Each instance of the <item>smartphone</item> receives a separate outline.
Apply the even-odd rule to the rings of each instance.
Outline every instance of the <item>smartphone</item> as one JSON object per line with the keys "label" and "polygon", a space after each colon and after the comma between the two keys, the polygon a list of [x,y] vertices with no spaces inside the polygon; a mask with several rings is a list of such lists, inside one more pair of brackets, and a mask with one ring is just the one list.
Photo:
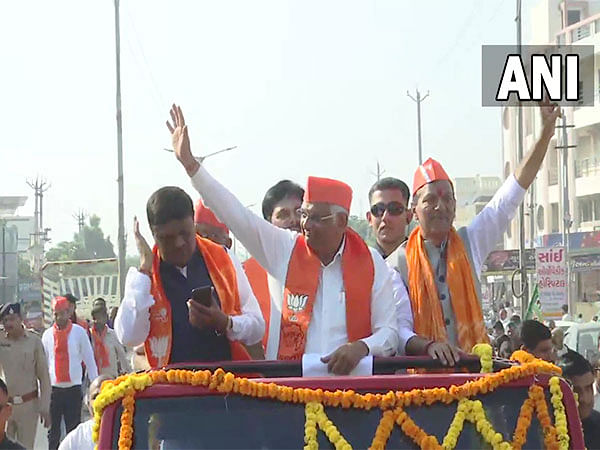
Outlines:
{"label": "smartphone", "polygon": [[212,286],[208,285],[209,286],[204,286],[196,288],[192,290],[192,299],[198,303],[208,307],[212,306],[212,290],[213,290]]}

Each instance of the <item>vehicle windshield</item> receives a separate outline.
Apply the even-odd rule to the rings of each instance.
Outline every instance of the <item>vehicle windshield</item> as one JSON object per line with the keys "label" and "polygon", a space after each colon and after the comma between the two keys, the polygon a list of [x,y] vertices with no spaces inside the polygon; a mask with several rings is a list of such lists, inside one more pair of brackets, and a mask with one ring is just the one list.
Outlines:
{"label": "vehicle windshield", "polygon": [[[300,448],[303,442],[305,417],[304,405],[238,396],[205,395],[182,397],[140,398],[136,400],[134,423],[135,435],[134,448],[167,449],[205,449],[246,448],[267,449]],[[348,442],[355,448],[369,448],[382,415],[379,409],[367,411],[359,409],[325,408],[325,412]],[[484,405],[488,418],[496,430],[506,437],[512,438],[521,406],[527,397],[527,388],[505,388],[480,397]],[[429,407],[409,407],[405,410],[413,420],[427,432],[435,435],[441,443],[456,412],[456,405],[435,404]],[[471,423],[465,422],[464,429],[458,441],[457,448],[485,448],[482,438]],[[527,448],[543,448],[543,441],[540,425],[534,414],[526,440]],[[414,443],[396,426],[388,442],[388,448],[414,448]],[[113,448],[118,448],[117,436],[119,432],[121,407],[115,416]],[[318,437],[321,448],[331,447],[324,433],[319,430]]]}

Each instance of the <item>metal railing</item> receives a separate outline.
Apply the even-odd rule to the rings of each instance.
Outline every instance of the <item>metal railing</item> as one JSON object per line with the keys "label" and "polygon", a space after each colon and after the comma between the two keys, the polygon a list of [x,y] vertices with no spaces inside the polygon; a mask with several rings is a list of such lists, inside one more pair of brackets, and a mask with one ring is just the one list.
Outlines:
{"label": "metal railing", "polygon": [[556,34],[556,43],[560,45],[573,43],[581,40],[600,32],[600,14],[596,14],[563,29]]}

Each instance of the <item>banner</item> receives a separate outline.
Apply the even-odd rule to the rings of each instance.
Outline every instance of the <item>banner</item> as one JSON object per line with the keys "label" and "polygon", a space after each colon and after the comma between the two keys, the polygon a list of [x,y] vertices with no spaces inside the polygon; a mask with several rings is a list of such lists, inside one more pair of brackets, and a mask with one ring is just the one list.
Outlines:
{"label": "banner", "polygon": [[597,270],[600,270],[600,254],[595,254],[591,255],[587,255],[575,256],[571,258],[572,262],[571,264],[571,268],[573,272],[589,272]]}
{"label": "banner", "polygon": [[564,247],[552,247],[548,248],[536,248],[536,275],[537,273],[539,299],[545,319],[560,319],[562,315],[562,305],[567,303],[567,292],[568,286],[566,253]]}
{"label": "banner", "polygon": [[[519,250],[498,250],[490,253],[482,268],[482,273],[488,274],[491,273],[500,273],[509,274],[519,268],[519,261],[520,259]],[[525,249],[525,262],[526,270],[535,270],[535,254],[534,249]]]}

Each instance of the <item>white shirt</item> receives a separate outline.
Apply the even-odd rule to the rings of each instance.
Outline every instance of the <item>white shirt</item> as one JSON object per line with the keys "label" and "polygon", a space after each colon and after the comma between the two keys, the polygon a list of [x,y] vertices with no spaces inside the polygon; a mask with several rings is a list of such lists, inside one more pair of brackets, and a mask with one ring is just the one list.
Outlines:
{"label": "white shirt", "polygon": [[98,377],[98,373],[91,344],[87,332],[80,326],[76,324],[72,324],[72,328],[69,334],[67,343],[68,347],[69,356],[70,382],[62,382],[58,383],[56,379],[55,364],[54,335],[54,326],[52,326],[43,333],[42,341],[47,357],[51,383],[52,387],[59,387],[64,388],[82,384],[82,362],[85,363],[87,376],[90,382]]}
{"label": "white shirt", "polygon": [[69,433],[66,436],[60,444],[57,450],[94,450],[95,445],[92,439],[92,433],[94,421],[95,420],[91,419],[81,423]]}
{"label": "white shirt", "polygon": [[[114,324],[114,329],[121,343],[129,347],[135,347],[145,342],[148,336],[150,328],[150,307],[156,303],[150,292],[151,286],[151,281],[149,277],[132,267],[127,274],[124,296],[117,313]],[[253,345],[260,341],[264,335],[265,323],[257,301],[252,291],[247,278],[238,259],[228,250],[227,252],[232,261],[235,270],[239,294],[241,311],[240,315],[232,316],[232,328],[225,333],[230,341],[240,341],[247,345]],[[187,269],[180,271],[187,278]]]}
{"label": "white shirt", "polygon": [[[192,178],[192,184],[201,195],[205,203],[215,214],[233,233],[250,253],[269,274],[269,288],[271,295],[271,312],[269,334],[266,352],[266,359],[277,359],[283,297],[289,262],[298,234],[292,231],[278,228],[252,213],[239,202],[237,198],[200,167],[198,171]],[[305,353],[329,354],[348,341],[346,322],[345,296],[341,260],[344,243],[328,266],[321,265],[318,287],[306,339]],[[394,354],[398,346],[398,338],[396,321],[394,315],[394,302],[391,275],[382,258],[376,250],[370,249],[374,267],[374,279],[371,298],[371,327],[374,334],[362,340],[373,356],[388,356]]]}
{"label": "white shirt", "polygon": [[[507,229],[527,191],[519,185],[514,175],[510,175],[489,202],[467,227],[467,232],[471,250],[471,254],[475,272],[480,275],[483,265],[489,254],[500,240]],[[396,312],[400,338],[400,353],[404,353],[406,343],[414,334],[412,309],[409,297],[399,272],[393,277],[395,294],[397,300],[396,307]],[[389,259],[388,263],[393,270],[395,262]]]}

